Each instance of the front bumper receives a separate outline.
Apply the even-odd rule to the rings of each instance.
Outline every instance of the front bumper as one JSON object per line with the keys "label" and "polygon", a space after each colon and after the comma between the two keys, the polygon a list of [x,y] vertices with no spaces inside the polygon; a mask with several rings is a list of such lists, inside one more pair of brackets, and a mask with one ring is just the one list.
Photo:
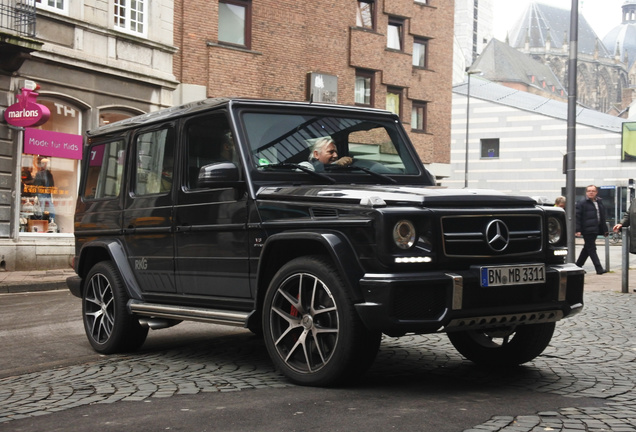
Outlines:
{"label": "front bumper", "polygon": [[358,313],[367,328],[380,331],[391,336],[398,336],[408,333],[430,333],[442,331],[465,330],[557,321],[579,312],[583,306],[584,277],[585,271],[574,264],[546,265],[546,282],[541,284],[516,285],[484,288],[480,286],[478,270],[474,269],[456,272],[435,271],[423,273],[393,274],[365,274],[359,283],[365,300],[355,305]]}

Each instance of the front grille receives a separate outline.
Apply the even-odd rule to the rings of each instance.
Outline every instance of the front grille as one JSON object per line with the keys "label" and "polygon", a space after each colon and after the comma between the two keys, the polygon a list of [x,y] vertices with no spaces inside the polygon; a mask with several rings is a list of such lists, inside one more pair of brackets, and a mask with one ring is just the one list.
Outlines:
{"label": "front grille", "polygon": [[540,215],[517,214],[492,214],[490,215],[466,215],[442,217],[441,221],[443,237],[443,246],[445,255],[451,257],[491,257],[504,255],[510,256],[534,253],[541,251],[542,245],[542,219]]}

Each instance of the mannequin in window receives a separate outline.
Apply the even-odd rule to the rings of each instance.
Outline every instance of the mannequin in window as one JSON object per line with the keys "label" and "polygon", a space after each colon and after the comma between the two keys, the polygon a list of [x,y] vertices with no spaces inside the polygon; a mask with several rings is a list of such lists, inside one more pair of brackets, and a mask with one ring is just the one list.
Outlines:
{"label": "mannequin in window", "polygon": [[47,211],[49,215],[49,219],[53,219],[55,216],[55,211],[51,195],[51,191],[54,186],[54,179],[49,166],[49,159],[42,156],[38,156],[34,158],[35,172],[32,185],[36,186],[36,193],[42,213],[46,214]]}

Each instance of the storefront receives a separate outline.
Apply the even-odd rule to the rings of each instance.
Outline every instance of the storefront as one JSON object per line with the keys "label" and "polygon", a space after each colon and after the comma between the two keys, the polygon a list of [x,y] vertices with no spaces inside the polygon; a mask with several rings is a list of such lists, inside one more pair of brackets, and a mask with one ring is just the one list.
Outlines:
{"label": "storefront", "polygon": [[[74,253],[73,217],[76,202],[83,147],[83,131],[91,124],[101,125],[124,119],[145,112],[140,109],[113,105],[96,109],[72,96],[40,89],[36,93],[37,104],[44,111],[48,111],[48,118],[40,124],[25,126],[5,118],[5,125],[11,132],[15,152],[12,181],[14,193],[12,198],[11,223],[7,238],[0,238],[0,271],[39,270],[61,268],[67,268]],[[36,85],[29,80],[21,80],[29,85]],[[28,114],[36,110],[21,109]],[[17,99],[25,96],[22,89]],[[96,116],[91,122],[86,116]],[[13,105],[6,110],[12,110]]]}

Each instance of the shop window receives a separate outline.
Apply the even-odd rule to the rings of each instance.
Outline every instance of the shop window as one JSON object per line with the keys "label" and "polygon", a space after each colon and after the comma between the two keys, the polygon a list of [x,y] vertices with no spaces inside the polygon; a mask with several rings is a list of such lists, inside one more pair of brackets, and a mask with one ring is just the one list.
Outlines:
{"label": "shop window", "polygon": [[421,132],[425,132],[427,128],[427,102],[413,102],[411,120],[411,124],[412,130]]}
{"label": "shop window", "polygon": [[371,30],[375,30],[376,27],[375,22],[376,22],[375,15],[375,0],[363,0],[357,2],[357,6],[356,23],[357,27],[365,28]]}
{"label": "shop window", "polygon": [[402,89],[396,88],[390,88],[387,90],[386,101],[386,109],[400,116],[401,111],[402,95]]}
{"label": "shop window", "polygon": [[90,154],[89,163],[83,195],[87,199],[105,199],[118,197],[121,189],[124,161],[124,144],[123,140],[119,140],[103,144],[95,145],[89,148]]}
{"label": "shop window", "polygon": [[374,79],[374,73],[370,71],[357,70],[355,80],[355,103],[359,105],[363,105],[372,106],[373,97]]}
{"label": "shop window", "polygon": [[246,0],[225,0],[219,1],[218,22],[218,37],[219,43],[225,43],[245,47],[249,49],[251,45],[251,2]]}
{"label": "shop window", "polygon": [[136,196],[167,193],[171,190],[174,159],[174,131],[170,128],[140,134],[136,139],[136,153],[138,158],[136,171],[134,192]]}
{"label": "shop window", "polygon": [[127,113],[114,111],[101,111],[99,118],[99,126],[101,126],[113,123],[122,120],[132,117],[132,115]]}
{"label": "shop window", "polygon": [[404,20],[398,18],[390,17],[389,19],[387,31],[387,48],[403,51],[404,29]]}
{"label": "shop window", "polygon": [[37,8],[54,12],[68,14],[68,0],[36,0],[36,4]]}
{"label": "shop window", "polygon": [[146,0],[113,0],[113,16],[115,29],[125,32],[146,37],[147,31],[147,4]]}
{"label": "shop window", "polygon": [[428,58],[428,39],[416,38],[415,37],[413,45],[413,66],[424,68],[427,68],[428,64],[427,60]]}
{"label": "shop window", "polygon": [[488,159],[499,158],[499,138],[493,139],[480,139],[481,145],[481,159]]}
{"label": "shop window", "polygon": [[[24,232],[73,233],[73,218],[77,195],[78,168],[82,150],[82,139],[80,134],[82,121],[81,111],[61,100],[46,99],[40,96],[38,103],[46,106],[51,114],[49,120],[37,128],[28,128],[25,132],[24,150],[21,157],[20,231]],[[34,136],[37,131],[39,139],[27,139],[26,136]],[[76,150],[71,153],[67,151],[70,146]],[[70,138],[60,140],[60,136]],[[70,140],[74,141],[69,146]]]}

